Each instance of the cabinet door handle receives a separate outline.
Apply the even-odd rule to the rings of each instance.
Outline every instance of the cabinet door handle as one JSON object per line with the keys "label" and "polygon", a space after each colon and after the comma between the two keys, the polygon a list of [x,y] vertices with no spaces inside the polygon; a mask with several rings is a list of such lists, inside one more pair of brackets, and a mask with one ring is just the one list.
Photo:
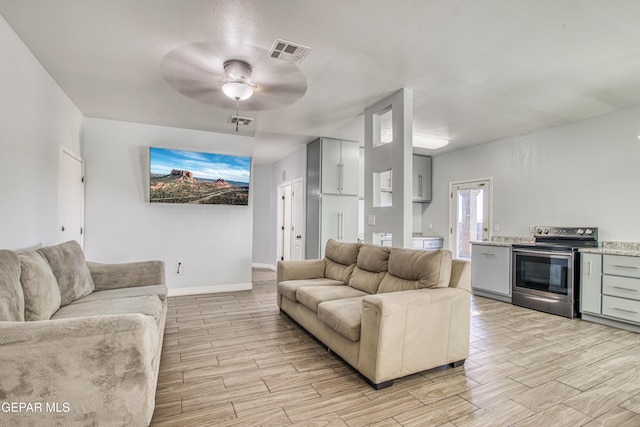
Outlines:
{"label": "cabinet door handle", "polygon": [[613,288],[622,290],[632,292],[639,292],[635,289],[629,288],[617,286],[613,286]]}
{"label": "cabinet door handle", "polygon": [[490,256],[494,256],[495,258],[496,254],[494,253],[482,252],[483,255]]}
{"label": "cabinet door handle", "polygon": [[613,307],[613,309],[619,311],[632,314],[637,314],[637,312],[630,310],[623,309],[615,307]]}
{"label": "cabinet door handle", "polygon": [[418,188],[418,195],[419,197],[423,197],[423,189],[422,174],[419,174],[418,177],[419,183]]}
{"label": "cabinet door handle", "polygon": [[592,261],[589,261],[588,264],[588,277],[592,277]]}
{"label": "cabinet door handle", "polygon": [[612,267],[627,269],[632,269],[634,270],[639,268],[635,266],[619,265],[616,264]]}

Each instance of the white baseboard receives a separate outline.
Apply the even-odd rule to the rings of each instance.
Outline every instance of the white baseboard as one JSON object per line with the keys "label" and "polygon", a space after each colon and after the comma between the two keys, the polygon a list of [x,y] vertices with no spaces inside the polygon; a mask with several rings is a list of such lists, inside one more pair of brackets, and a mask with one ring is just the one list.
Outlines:
{"label": "white baseboard", "polygon": [[276,271],[276,266],[271,264],[257,263],[252,263],[252,266],[253,268],[268,269],[275,271]]}
{"label": "white baseboard", "polygon": [[169,288],[168,292],[168,296],[183,296],[214,293],[222,293],[231,292],[253,290],[252,283],[239,283],[233,284],[213,285],[192,287],[178,288]]}

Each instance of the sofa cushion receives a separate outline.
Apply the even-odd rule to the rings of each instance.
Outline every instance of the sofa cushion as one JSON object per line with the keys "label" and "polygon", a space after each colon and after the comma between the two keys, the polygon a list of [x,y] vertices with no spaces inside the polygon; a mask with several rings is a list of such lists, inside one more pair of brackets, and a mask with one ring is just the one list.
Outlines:
{"label": "sofa cushion", "polygon": [[392,248],[390,253],[388,265],[388,272],[382,280],[378,290],[378,293],[412,290],[423,288],[437,288],[448,287],[451,274],[451,252],[447,250],[426,251],[396,248]]}
{"label": "sofa cushion", "polygon": [[24,295],[20,279],[21,269],[18,257],[13,251],[7,250],[0,250],[0,321],[25,321],[24,310]]}
{"label": "sofa cushion", "polygon": [[325,252],[325,277],[330,279],[337,280],[348,283],[355,266],[361,244],[357,243],[342,242],[330,238],[327,242]]}
{"label": "sofa cushion", "polygon": [[61,298],[61,306],[67,305],[75,300],[91,293],[94,289],[94,285],[81,247],[76,241],[69,241],[58,245],[40,248],[38,250],[47,260],[56,279],[60,290]]}
{"label": "sofa cushion", "polygon": [[350,286],[367,293],[372,294],[377,293],[380,284],[388,268],[388,261],[390,250],[389,248],[375,245],[368,245],[366,244],[361,246],[358,254],[356,266],[349,281]]}
{"label": "sofa cushion", "polygon": [[296,300],[301,304],[315,312],[318,312],[318,305],[323,302],[326,301],[363,296],[367,295],[366,293],[344,285],[342,286],[309,286],[299,287],[296,292]]}
{"label": "sofa cushion", "polygon": [[152,316],[158,323],[162,315],[162,304],[159,298],[153,295],[142,296],[97,300],[76,304],[72,304],[62,307],[52,316],[52,320],[61,319],[109,315],[130,314],[135,314],[137,313]]}
{"label": "sofa cushion", "polygon": [[96,291],[71,303],[71,305],[95,301],[133,297],[149,295],[155,295],[162,301],[166,300],[168,292],[168,287],[165,285],[152,285],[150,286],[141,286],[125,288]]}
{"label": "sofa cushion", "polygon": [[366,244],[361,246],[357,258],[357,267],[370,272],[386,272],[388,269],[388,262],[391,248],[375,245]]}
{"label": "sofa cushion", "polygon": [[25,307],[25,320],[29,321],[48,320],[60,308],[61,300],[61,296],[57,281],[46,259],[38,251],[32,250],[18,254],[21,268],[21,274],[20,279],[24,293]]}
{"label": "sofa cushion", "polygon": [[318,317],[323,323],[351,341],[356,342],[360,340],[361,323],[362,303],[363,297],[355,297],[322,302],[318,306]]}
{"label": "sofa cushion", "polygon": [[361,269],[356,266],[352,275],[349,281],[349,286],[361,291],[365,292],[369,294],[373,294],[377,293],[380,284],[386,273],[387,272],[382,272],[376,273]]}
{"label": "sofa cushion", "polygon": [[357,243],[338,241],[333,239],[329,239],[326,244],[325,253],[325,257],[337,263],[345,265],[350,265],[356,263],[361,244]]}
{"label": "sofa cushion", "polygon": [[311,279],[283,281],[277,284],[279,293],[292,301],[296,301],[296,292],[299,287],[304,286],[344,286],[346,283],[339,281],[330,279],[322,278],[315,279]]}

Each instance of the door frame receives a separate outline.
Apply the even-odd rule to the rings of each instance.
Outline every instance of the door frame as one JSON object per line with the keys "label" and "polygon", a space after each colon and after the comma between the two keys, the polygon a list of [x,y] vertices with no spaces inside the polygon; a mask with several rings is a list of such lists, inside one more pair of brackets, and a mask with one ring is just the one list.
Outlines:
{"label": "door frame", "polygon": [[81,229],[79,245],[83,248],[84,240],[84,231],[85,189],[85,163],[83,158],[79,155],[65,146],[61,146],[60,149],[59,159],[58,182],[58,227],[57,229],[58,243],[62,243],[61,229],[63,225],[61,216],[62,214],[62,201],[63,179],[63,162],[64,156],[68,156],[73,159],[79,162],[81,168],[82,180],[80,200],[80,219]]}
{"label": "door frame", "polygon": [[[305,237],[306,229],[306,224],[305,201],[306,197],[303,178],[298,178],[291,181],[291,239],[291,249],[290,253],[291,259],[305,259],[305,253],[306,241]],[[299,243],[300,245],[300,258],[294,257],[297,234],[301,236]],[[300,202],[299,210],[296,209],[295,198],[298,197]],[[300,230],[296,229],[296,225],[299,221],[301,228]],[[298,195],[296,196],[296,185],[299,185],[298,191]]]}
{"label": "door frame", "polygon": [[470,184],[484,182],[488,182],[488,217],[488,240],[491,241],[493,234],[493,176],[488,177],[484,177],[452,181],[449,182],[449,191],[450,195],[449,202],[449,250],[455,255],[455,243],[453,230],[456,225],[456,210],[454,209],[455,205],[453,196],[454,194],[454,187],[463,184]]}
{"label": "door frame", "polygon": [[[291,227],[291,196],[292,188],[291,181],[278,185],[277,190],[277,222],[276,226],[277,230],[277,246],[276,251],[277,257],[277,261],[290,259],[291,249],[291,236],[292,232]],[[286,212],[284,207],[287,196],[288,198],[288,212]]]}

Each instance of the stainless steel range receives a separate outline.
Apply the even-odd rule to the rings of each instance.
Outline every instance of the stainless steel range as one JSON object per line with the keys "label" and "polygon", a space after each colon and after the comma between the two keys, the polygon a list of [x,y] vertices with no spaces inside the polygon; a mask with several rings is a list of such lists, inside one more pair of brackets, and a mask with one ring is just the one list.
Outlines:
{"label": "stainless steel range", "polygon": [[597,247],[597,239],[598,229],[593,227],[557,227],[537,226],[534,232],[535,243],[531,245],[513,245],[512,254],[512,304],[571,318],[579,317],[579,292],[580,258],[578,250],[583,247]]}

